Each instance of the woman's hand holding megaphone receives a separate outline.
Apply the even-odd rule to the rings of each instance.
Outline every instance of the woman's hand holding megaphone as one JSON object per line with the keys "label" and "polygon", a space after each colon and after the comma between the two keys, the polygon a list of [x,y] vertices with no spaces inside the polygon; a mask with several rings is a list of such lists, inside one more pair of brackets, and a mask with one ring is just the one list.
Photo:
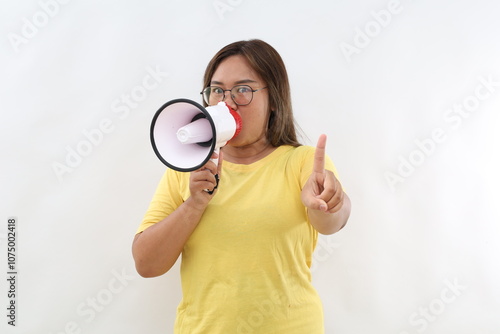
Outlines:
{"label": "woman's hand holding megaphone", "polygon": [[[220,150],[219,153],[214,152],[211,157],[211,159],[202,167],[190,173],[190,191],[192,199],[197,206],[205,208],[208,204],[216,190],[218,185],[218,178],[220,178],[222,166],[223,156],[222,152]],[[218,159],[217,166],[213,161],[214,159]]]}

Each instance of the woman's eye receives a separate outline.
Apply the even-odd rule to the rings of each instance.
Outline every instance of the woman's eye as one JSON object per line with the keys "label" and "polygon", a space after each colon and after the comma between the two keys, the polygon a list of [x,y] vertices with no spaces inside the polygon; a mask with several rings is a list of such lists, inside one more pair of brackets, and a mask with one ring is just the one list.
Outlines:
{"label": "woman's eye", "polygon": [[237,92],[241,94],[248,93],[250,91],[249,87],[239,87],[237,91]]}
{"label": "woman's eye", "polygon": [[223,90],[222,89],[218,87],[214,87],[212,90],[212,93],[217,94],[223,94]]}

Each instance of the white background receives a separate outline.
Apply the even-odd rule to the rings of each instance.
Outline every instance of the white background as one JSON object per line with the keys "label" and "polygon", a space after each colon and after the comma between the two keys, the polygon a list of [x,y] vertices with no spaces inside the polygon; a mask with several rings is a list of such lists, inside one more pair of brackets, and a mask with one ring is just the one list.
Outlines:
{"label": "white background", "polygon": [[257,37],[271,43],[285,59],[291,81],[295,115],[305,135],[304,144],[314,145],[320,132],[328,135],[327,149],[354,204],[348,226],[338,234],[320,239],[313,268],[314,283],[324,302],[326,333],[351,334],[476,333],[491,334],[500,332],[499,206],[498,201],[500,79],[500,5],[496,0],[266,1],[221,0],[165,1],[80,1],[2,1],[0,12],[1,197],[0,208],[0,265],[6,276],[7,218],[18,217],[18,246],[17,327],[7,326],[7,280],[0,280],[1,333],[172,333],[176,307],[181,297],[178,265],[161,277],[147,280],[136,275],[131,254],[131,241],[165,167],[155,156],[149,140],[149,127],[155,111],[168,100],[183,97],[199,101],[203,72],[212,55],[229,42]]}

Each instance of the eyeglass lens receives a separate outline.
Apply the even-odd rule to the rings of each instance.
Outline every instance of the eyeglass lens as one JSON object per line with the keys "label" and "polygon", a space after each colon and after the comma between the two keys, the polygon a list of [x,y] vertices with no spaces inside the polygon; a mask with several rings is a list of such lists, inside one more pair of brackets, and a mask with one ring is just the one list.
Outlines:
{"label": "eyeglass lens", "polygon": [[[230,91],[230,95],[234,102],[238,105],[245,105],[249,104],[252,100],[253,96],[253,92],[251,87],[244,85],[240,85],[233,87]],[[222,88],[215,86],[211,86],[204,89],[203,95],[205,102],[209,105],[214,105],[223,100],[224,100],[225,94],[230,90],[223,90]]]}

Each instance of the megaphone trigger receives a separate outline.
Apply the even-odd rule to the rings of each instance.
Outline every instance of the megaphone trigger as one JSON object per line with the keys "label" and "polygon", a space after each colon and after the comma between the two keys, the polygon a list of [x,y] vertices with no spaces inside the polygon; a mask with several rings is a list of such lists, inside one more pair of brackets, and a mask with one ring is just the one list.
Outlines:
{"label": "megaphone trigger", "polygon": [[[212,158],[209,160],[212,161],[215,165],[216,167],[218,172],[220,172],[220,167],[219,162],[221,158],[220,148],[216,148],[212,154]],[[211,195],[217,188],[219,184],[219,177],[218,173],[214,175],[214,176],[216,180],[216,185],[212,190],[206,189],[203,190],[205,191]]]}
{"label": "megaphone trigger", "polygon": [[218,188],[219,182],[219,178],[218,174],[215,174],[216,184],[216,186],[211,190],[205,189],[205,190],[208,194],[212,195],[217,188]]}

